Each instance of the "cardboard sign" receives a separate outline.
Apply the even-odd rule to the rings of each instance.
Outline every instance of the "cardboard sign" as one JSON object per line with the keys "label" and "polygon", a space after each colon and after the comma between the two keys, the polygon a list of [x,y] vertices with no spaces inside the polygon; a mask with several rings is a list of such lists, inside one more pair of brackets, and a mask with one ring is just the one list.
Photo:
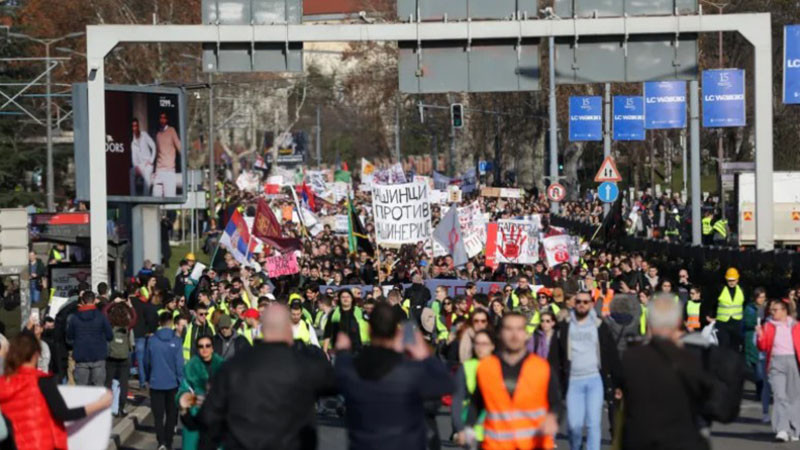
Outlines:
{"label": "cardboard sign", "polygon": [[485,187],[481,189],[481,196],[485,197],[496,198],[511,198],[518,199],[522,198],[522,189],[516,188],[503,188],[489,187]]}
{"label": "cardboard sign", "polygon": [[546,238],[542,241],[547,258],[548,266],[552,268],[564,263],[574,264],[577,260],[578,255],[574,240],[570,235],[559,235]]}
{"label": "cardboard sign", "polygon": [[429,240],[432,234],[431,223],[431,209],[429,201],[429,190],[426,183],[406,183],[395,185],[374,185],[372,195],[375,224],[378,244],[400,245],[410,243]]}
{"label": "cardboard sign", "polygon": [[[87,450],[105,450],[108,446],[111,433],[112,424],[111,407],[77,421],[65,423],[68,441],[68,448]],[[72,408],[83,406],[100,398],[105,393],[105,388],[89,386],[75,386],[59,385],[58,389],[67,407]]]}
{"label": "cardboard sign", "polygon": [[496,263],[519,264],[533,264],[539,260],[539,247],[538,234],[539,230],[535,223],[531,220],[502,220],[497,222],[496,243]]}
{"label": "cardboard sign", "polygon": [[486,240],[486,224],[480,204],[476,201],[469,206],[458,208],[458,217],[461,229],[460,230],[468,257],[471,258],[480,253],[484,248]]}
{"label": "cardboard sign", "polygon": [[462,193],[461,189],[457,186],[452,185],[448,187],[448,201],[451,203],[460,203],[462,200]]}
{"label": "cardboard sign", "polygon": [[297,261],[296,252],[291,252],[283,255],[266,258],[265,261],[264,267],[271,278],[287,275],[291,275],[299,272],[299,267]]}

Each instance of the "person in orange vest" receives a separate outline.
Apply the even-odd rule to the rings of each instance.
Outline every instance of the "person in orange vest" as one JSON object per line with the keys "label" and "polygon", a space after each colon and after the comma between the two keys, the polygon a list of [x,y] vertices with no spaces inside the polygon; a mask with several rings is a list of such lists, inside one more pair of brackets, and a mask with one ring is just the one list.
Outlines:
{"label": "person in orange vest", "polygon": [[[561,408],[561,400],[557,376],[552,374],[547,360],[526,351],[527,334],[526,329],[527,321],[525,316],[514,311],[503,316],[500,329],[501,351],[480,361],[477,371],[477,388],[470,404],[469,425],[474,426],[480,411],[485,410],[483,449],[555,449],[554,437],[558,430],[558,414]],[[474,434],[471,428],[467,428],[456,437],[460,445],[474,445]]]}
{"label": "person in orange vest", "polygon": [[608,274],[604,272],[598,275],[598,287],[593,289],[591,293],[592,299],[595,303],[595,309],[599,316],[606,317],[611,314],[610,306],[611,302],[614,297],[614,290],[609,287]]}

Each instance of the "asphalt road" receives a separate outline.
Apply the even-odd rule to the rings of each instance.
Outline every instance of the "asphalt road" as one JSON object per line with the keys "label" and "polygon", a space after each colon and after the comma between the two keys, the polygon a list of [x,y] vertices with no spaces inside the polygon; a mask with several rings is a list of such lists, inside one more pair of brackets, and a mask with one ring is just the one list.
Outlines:
{"label": "asphalt road", "polygon": [[[737,450],[755,450],[799,447],[797,443],[781,444],[774,442],[770,425],[761,423],[761,405],[753,400],[752,385],[746,392],[746,398],[743,402],[740,417],[733,423],[725,425],[715,423],[712,429],[712,449]],[[327,415],[318,417],[319,450],[347,450],[347,435],[342,419]],[[157,447],[151,418],[138,427],[136,432],[122,445],[121,449],[132,450],[152,450]],[[437,418],[441,437],[445,440],[451,434],[451,428],[449,418],[444,410]],[[610,439],[607,425],[604,420],[604,433],[603,449],[610,449]],[[564,435],[560,433],[558,441],[559,448],[570,448]],[[181,448],[179,434],[174,441],[174,449]],[[446,441],[442,445],[444,449],[457,447]],[[604,419],[608,416],[604,412]],[[566,428],[562,423],[562,429]]]}

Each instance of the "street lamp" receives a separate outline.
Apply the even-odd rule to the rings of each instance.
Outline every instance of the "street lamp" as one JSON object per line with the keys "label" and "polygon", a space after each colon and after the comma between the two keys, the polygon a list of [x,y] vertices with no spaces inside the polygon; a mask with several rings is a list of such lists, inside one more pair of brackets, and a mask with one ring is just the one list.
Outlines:
{"label": "street lamp", "polygon": [[50,49],[51,45],[64,40],[83,36],[85,32],[75,32],[54,38],[38,38],[15,32],[8,32],[7,36],[13,38],[24,39],[45,46],[46,82],[46,131],[47,153],[46,188],[46,197],[47,209],[50,213],[55,211],[54,187],[53,151],[52,124],[51,71]]}

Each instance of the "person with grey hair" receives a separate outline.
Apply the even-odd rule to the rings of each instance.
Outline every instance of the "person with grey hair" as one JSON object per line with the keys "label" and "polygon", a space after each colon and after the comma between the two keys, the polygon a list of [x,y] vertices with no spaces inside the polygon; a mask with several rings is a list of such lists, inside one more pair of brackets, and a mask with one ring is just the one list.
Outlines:
{"label": "person with grey hair", "polygon": [[670,296],[656,296],[648,305],[648,322],[651,338],[649,344],[627,348],[622,361],[622,387],[624,402],[625,425],[622,438],[623,448],[662,448],[696,450],[706,450],[710,448],[708,443],[701,435],[697,425],[697,419],[707,393],[708,380],[698,358],[681,344],[682,309],[679,303]]}

